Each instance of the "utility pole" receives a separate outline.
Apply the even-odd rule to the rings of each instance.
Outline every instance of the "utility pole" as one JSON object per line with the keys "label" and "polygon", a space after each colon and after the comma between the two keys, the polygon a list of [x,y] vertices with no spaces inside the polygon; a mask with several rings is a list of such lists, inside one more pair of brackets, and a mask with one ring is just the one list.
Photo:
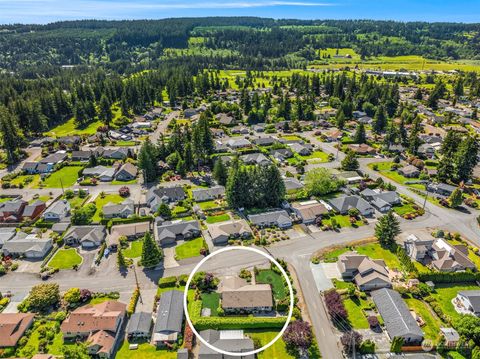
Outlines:
{"label": "utility pole", "polygon": [[63,181],[61,177],[60,179],[62,191],[63,196],[65,194],[64,191]]}
{"label": "utility pole", "polygon": [[141,304],[143,304],[143,301],[141,293],[140,286],[139,284],[137,275],[135,265],[133,264],[132,263],[131,267],[133,270],[135,278],[136,286],[139,291],[139,299]]}
{"label": "utility pole", "polygon": [[423,210],[425,210],[426,202],[428,197],[429,191],[428,189],[429,187],[430,182],[428,181],[426,181],[424,182],[426,190],[426,194],[424,200],[423,206]]}

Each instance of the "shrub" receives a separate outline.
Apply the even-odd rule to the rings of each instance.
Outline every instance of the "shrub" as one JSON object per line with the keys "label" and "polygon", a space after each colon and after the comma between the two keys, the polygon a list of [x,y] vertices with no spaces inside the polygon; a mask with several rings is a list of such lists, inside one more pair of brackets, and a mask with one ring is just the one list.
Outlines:
{"label": "shrub", "polygon": [[177,281],[177,277],[173,276],[169,277],[160,278],[159,283],[159,287],[162,288],[174,287],[176,285]]}
{"label": "shrub", "polygon": [[370,327],[373,328],[375,328],[379,326],[379,321],[377,317],[373,315],[372,315],[367,318],[367,322],[368,321]]}
{"label": "shrub", "polygon": [[134,290],[127,309],[127,315],[130,316],[135,312],[135,309],[140,295],[140,291],[138,287]]}
{"label": "shrub", "polygon": [[371,354],[375,353],[375,343],[371,340],[367,339],[360,344],[360,348],[359,349],[361,354]]}

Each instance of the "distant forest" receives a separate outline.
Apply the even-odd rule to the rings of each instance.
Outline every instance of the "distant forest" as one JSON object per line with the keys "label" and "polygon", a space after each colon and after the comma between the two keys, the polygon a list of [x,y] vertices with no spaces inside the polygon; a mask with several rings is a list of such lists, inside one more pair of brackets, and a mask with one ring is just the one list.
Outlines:
{"label": "distant forest", "polygon": [[[184,18],[157,20],[125,21],[79,21],[59,22],[46,25],[10,25],[0,26],[0,70],[15,73],[25,78],[54,75],[60,67],[69,65],[99,67],[121,74],[127,74],[158,67],[173,62],[176,66],[180,62],[194,71],[206,68],[239,68],[265,70],[305,66],[315,55],[316,50],[330,48],[351,48],[363,58],[374,56],[420,55],[428,58],[445,60],[464,59],[480,59],[480,24],[377,21],[365,20],[279,20],[249,17],[236,17],[230,18],[212,17],[208,18]],[[212,51],[192,52],[178,56],[165,56],[165,49],[189,49],[189,41],[200,41],[203,49]]]}

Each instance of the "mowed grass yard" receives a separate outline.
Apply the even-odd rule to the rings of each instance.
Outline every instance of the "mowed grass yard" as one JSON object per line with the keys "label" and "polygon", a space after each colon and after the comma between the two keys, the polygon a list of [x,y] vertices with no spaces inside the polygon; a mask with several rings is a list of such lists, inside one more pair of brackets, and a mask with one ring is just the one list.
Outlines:
{"label": "mowed grass yard", "polygon": [[137,240],[130,243],[129,248],[123,250],[123,253],[126,258],[131,258],[131,259],[140,257],[142,255],[143,241],[141,240]]}
{"label": "mowed grass yard", "polygon": [[281,274],[278,274],[271,270],[260,270],[256,277],[256,282],[259,284],[270,284],[272,287],[274,297],[277,301],[283,299],[287,296],[288,292],[285,285]]}
{"label": "mowed grass yard", "polygon": [[211,316],[215,316],[219,315],[217,310],[219,306],[220,298],[220,294],[215,292],[211,292],[213,293],[202,293],[201,296],[202,304],[202,308],[209,308],[211,311]]}
{"label": "mowed grass yard", "polygon": [[159,358],[166,359],[177,359],[177,351],[169,351],[162,349],[158,349],[154,346],[148,343],[139,343],[138,349],[134,350],[130,350],[129,347],[130,343],[126,340],[124,340],[120,348],[116,354],[115,359],[155,359]]}
{"label": "mowed grass yard", "polygon": [[405,301],[408,307],[412,310],[419,316],[420,316],[425,323],[425,325],[421,327],[425,334],[425,338],[433,341],[437,341],[440,337],[440,327],[442,327],[442,323],[440,319],[436,316],[426,303],[414,298],[406,298]]}
{"label": "mowed grass yard", "polygon": [[[368,167],[372,169],[377,165],[377,172],[397,183],[402,184],[407,183],[405,182],[420,180],[417,178],[408,178],[402,175],[395,170],[392,170],[391,167],[394,163],[390,161],[384,162],[378,162],[369,164]],[[421,190],[425,190],[425,185],[418,183],[413,184],[406,184],[408,186],[417,189]]]}
{"label": "mowed grass yard", "polygon": [[80,265],[84,259],[78,254],[77,249],[71,248],[69,249],[59,249],[48,263],[49,267],[61,269],[72,269],[76,265]]}
{"label": "mowed grass yard", "polygon": [[219,215],[209,216],[206,217],[206,223],[211,224],[222,222],[230,220],[231,217],[230,216],[228,213],[224,213]]}
{"label": "mowed grass yard", "polygon": [[51,174],[41,182],[41,186],[47,188],[62,188],[62,186],[65,188],[73,186],[76,182],[78,178],[78,172],[84,167],[80,166],[66,166],[55,172]]}
{"label": "mowed grass yard", "polygon": [[367,319],[362,311],[362,307],[366,306],[367,302],[363,300],[359,299],[355,297],[354,299],[348,298],[343,301],[345,307],[348,313],[348,317],[351,326],[355,329],[368,329],[369,325]]}
{"label": "mowed grass yard", "polygon": [[109,203],[110,202],[116,204],[123,202],[125,198],[122,197],[118,194],[106,194],[102,197],[100,194],[94,201],[94,202],[97,208],[97,210],[95,214],[92,218],[93,222],[100,222],[101,218],[100,213],[102,212],[103,206]]}
{"label": "mowed grass yard", "polygon": [[435,290],[432,294],[441,307],[444,313],[449,316],[454,320],[460,318],[460,314],[456,311],[452,303],[452,299],[455,298],[458,292],[464,290],[480,290],[479,286],[468,283],[461,284],[457,283],[455,284],[436,284]]}
{"label": "mowed grass yard", "polygon": [[[40,335],[40,331],[46,330],[55,332],[55,327],[58,323],[54,321],[48,321],[44,324],[40,325],[34,329],[32,331],[28,338],[27,343],[23,348],[19,350],[18,355],[22,357],[30,357],[32,352],[37,353],[39,349]],[[51,344],[47,346],[47,352],[56,355],[61,355],[61,349],[63,345],[63,335],[61,331],[57,332],[59,333],[55,333],[53,340]]]}
{"label": "mowed grass yard", "polygon": [[208,248],[208,247],[203,237],[200,237],[195,239],[187,241],[175,247],[176,259],[180,260],[193,257],[200,255],[200,250],[203,248]]}
{"label": "mowed grass yard", "polygon": [[[291,359],[296,358],[287,352],[285,343],[281,337],[275,343],[264,351],[257,353],[258,359],[269,359],[273,358],[284,359]],[[275,337],[278,333],[278,331],[271,331],[267,330],[257,329],[255,330],[246,330],[245,333],[248,336],[253,340],[258,339],[263,346],[271,342]]]}
{"label": "mowed grass yard", "polygon": [[308,163],[312,164],[328,162],[328,154],[324,152],[320,151],[315,151],[311,154],[306,156],[298,155],[302,160],[306,160]]}
{"label": "mowed grass yard", "polygon": [[44,135],[60,137],[72,135],[80,135],[84,134],[91,135],[97,132],[98,127],[103,126],[103,123],[100,121],[96,121],[91,123],[84,127],[80,128],[76,128],[74,118],[73,118],[54,128]]}
{"label": "mowed grass yard", "polygon": [[[350,222],[350,217],[347,215],[335,215],[330,217],[323,220],[322,221],[323,224],[328,225],[326,224],[331,225],[332,221],[334,218],[337,224],[341,228],[352,227],[352,225]],[[355,223],[357,227],[363,225],[363,223],[361,220],[357,220]]]}

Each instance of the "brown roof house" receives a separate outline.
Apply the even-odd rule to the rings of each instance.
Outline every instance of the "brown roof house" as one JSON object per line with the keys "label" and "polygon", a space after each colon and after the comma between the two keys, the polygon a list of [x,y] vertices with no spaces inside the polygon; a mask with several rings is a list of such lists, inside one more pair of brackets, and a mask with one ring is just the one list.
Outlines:
{"label": "brown roof house", "polygon": [[321,203],[316,200],[309,201],[299,202],[292,204],[292,209],[302,220],[304,224],[310,224],[314,223],[317,218],[324,214],[328,213],[328,209]]}
{"label": "brown roof house", "polygon": [[360,290],[367,291],[383,288],[388,288],[393,287],[388,275],[388,271],[383,260],[372,260],[367,256],[359,254],[355,252],[348,252],[339,256],[337,263],[337,266],[344,280],[348,281],[352,281],[358,286]]}
{"label": "brown roof house", "polygon": [[231,221],[208,225],[208,231],[212,239],[212,242],[216,245],[226,244],[229,239],[234,239],[238,238],[245,239],[252,237],[252,232],[248,224],[243,218],[239,220],[231,220]]}
{"label": "brown roof house", "polygon": [[94,305],[88,305],[78,308],[72,312],[70,314],[61,325],[61,330],[65,339],[73,339],[78,338],[86,341],[89,354],[97,356],[101,358],[108,358],[113,357],[116,342],[120,336],[120,329],[125,318],[126,310],[126,305],[117,301],[108,301]]}
{"label": "brown roof house", "polygon": [[415,178],[419,176],[420,174],[420,170],[416,167],[412,165],[408,165],[398,169],[398,173],[408,178]]}
{"label": "brown roof house", "polygon": [[20,338],[22,337],[26,330],[30,328],[33,323],[34,318],[34,314],[30,313],[0,313],[0,348],[11,347],[15,347]]}
{"label": "brown roof house", "polygon": [[366,144],[350,144],[346,147],[357,154],[362,155],[371,155],[376,154],[376,150],[372,147]]}
{"label": "brown roof house", "polygon": [[221,303],[222,307],[226,313],[252,313],[270,311],[273,309],[273,303],[272,290],[270,284],[258,284],[254,285],[248,284],[245,280],[238,277],[227,277],[222,280],[219,290],[221,293]]}

